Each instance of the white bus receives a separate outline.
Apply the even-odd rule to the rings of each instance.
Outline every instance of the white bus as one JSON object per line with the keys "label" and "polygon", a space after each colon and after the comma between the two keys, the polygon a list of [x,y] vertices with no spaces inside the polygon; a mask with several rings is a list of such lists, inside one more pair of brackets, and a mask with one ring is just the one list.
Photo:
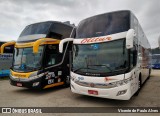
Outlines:
{"label": "white bus", "polygon": [[139,91],[143,84],[150,75],[151,70],[150,68],[151,62],[150,51],[151,51],[149,42],[148,41],[137,19],[131,11],[126,10],[124,11],[119,11],[102,14],[98,15],[82,20],[77,27],[75,34],[75,38],[66,38],[66,40],[61,41],[59,48],[61,53],[63,50],[63,44],[67,41],[73,41],[72,65],[70,74],[71,78],[71,91],[74,93],[105,98],[113,99],[128,100],[135,94],[138,95]]}
{"label": "white bus", "polygon": [[[5,47],[4,54],[0,54],[0,77],[4,77],[9,76],[10,72],[10,68],[12,63],[13,55],[12,56],[13,52],[13,46],[9,46],[11,47]],[[5,43],[5,41],[0,41],[0,48],[1,46],[1,45]]]}

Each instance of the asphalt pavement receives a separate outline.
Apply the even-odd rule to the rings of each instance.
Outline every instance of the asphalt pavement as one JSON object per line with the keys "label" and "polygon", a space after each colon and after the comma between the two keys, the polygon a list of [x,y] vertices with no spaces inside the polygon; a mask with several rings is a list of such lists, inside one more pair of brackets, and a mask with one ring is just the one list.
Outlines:
{"label": "asphalt pavement", "polygon": [[[88,96],[75,94],[70,91],[70,88],[58,87],[53,88],[40,91],[30,89],[11,86],[8,79],[0,79],[0,107],[160,107],[160,70],[152,70],[151,77],[143,86],[138,96],[134,96],[129,100],[128,101],[116,100],[100,98]],[[85,115],[97,115],[95,114],[82,114]],[[68,115],[75,115],[73,114],[65,114]],[[58,115],[64,115],[62,114],[55,114]],[[145,116],[149,115],[150,114],[146,114]],[[126,114],[123,115],[127,115],[127,112]],[[153,114],[156,115],[158,114]]]}

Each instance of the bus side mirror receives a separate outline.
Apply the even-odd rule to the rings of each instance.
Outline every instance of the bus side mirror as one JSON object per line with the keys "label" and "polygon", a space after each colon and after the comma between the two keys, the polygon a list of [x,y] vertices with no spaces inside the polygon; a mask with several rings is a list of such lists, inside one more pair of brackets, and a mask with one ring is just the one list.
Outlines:
{"label": "bus side mirror", "polygon": [[33,45],[33,53],[35,53],[33,54],[38,53],[39,47],[41,44],[41,43],[46,42],[56,42],[58,40],[56,39],[46,38],[42,38],[37,40],[36,40]]}
{"label": "bus side mirror", "polygon": [[133,48],[133,42],[134,38],[136,35],[135,30],[134,29],[130,29],[127,31],[126,38],[126,48],[129,49]]}
{"label": "bus side mirror", "polygon": [[59,44],[59,52],[62,53],[63,53],[63,47],[64,43],[71,41],[73,41],[73,38],[66,38],[62,40],[61,40]]}
{"label": "bus side mirror", "polygon": [[0,54],[3,54],[4,52],[5,47],[11,46],[16,44],[16,42],[14,41],[9,41],[11,42],[7,42],[1,45],[3,46],[0,47],[1,51],[0,49]]}

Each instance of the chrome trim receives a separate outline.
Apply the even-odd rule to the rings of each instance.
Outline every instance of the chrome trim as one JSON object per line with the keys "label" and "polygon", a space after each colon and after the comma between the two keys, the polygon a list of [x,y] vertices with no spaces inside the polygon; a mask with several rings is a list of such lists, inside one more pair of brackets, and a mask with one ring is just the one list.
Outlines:
{"label": "chrome trim", "polygon": [[94,88],[102,88],[100,89],[112,88],[120,86],[127,84],[132,80],[133,80],[132,76],[126,79],[121,80],[109,83],[100,83],[86,82],[81,82],[83,81],[80,82],[79,80],[75,80],[75,82],[72,78],[72,81],[81,86],[89,87]]}
{"label": "chrome trim", "polygon": [[[109,83],[108,84],[102,83],[91,83],[85,82],[75,81],[75,83],[81,86],[90,87],[95,88],[99,88],[103,89],[110,88],[117,87],[115,84]],[[95,84],[94,85],[93,87],[93,84]],[[91,85],[91,84],[92,84],[92,85]]]}
{"label": "chrome trim", "polygon": [[21,82],[28,82],[36,80],[42,77],[43,77],[43,76],[36,78],[18,78],[14,76],[10,75],[10,79],[14,81]]}

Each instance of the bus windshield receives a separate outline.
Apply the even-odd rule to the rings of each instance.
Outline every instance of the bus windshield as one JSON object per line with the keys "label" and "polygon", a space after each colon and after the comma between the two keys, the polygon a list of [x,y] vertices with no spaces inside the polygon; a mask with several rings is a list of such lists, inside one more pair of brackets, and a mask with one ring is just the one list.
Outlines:
{"label": "bus windshield", "polygon": [[127,50],[125,47],[125,39],[121,39],[113,41],[103,43],[87,44],[83,45],[75,44],[73,47],[73,66],[72,68],[73,72],[86,73],[88,72],[96,74],[101,74],[112,73],[115,71],[121,71],[127,68],[128,64],[128,59]]}
{"label": "bus windshield", "polygon": [[40,46],[39,49],[38,53],[36,54],[33,53],[33,48],[15,48],[14,58],[13,65],[13,69],[16,70],[24,72],[31,71],[33,71],[41,67],[41,65],[43,50],[44,46]]}
{"label": "bus windshield", "polygon": [[102,36],[107,35],[123,32],[128,31],[130,28],[130,17],[129,12],[116,12],[114,13],[108,13],[99,15],[92,17],[89,18],[84,20],[78,25],[76,34],[76,38],[89,38]]}
{"label": "bus windshield", "polygon": [[38,23],[30,25],[27,26],[23,31],[20,36],[20,37],[28,35],[41,34],[47,34],[51,25],[51,22],[44,22],[42,23]]}

